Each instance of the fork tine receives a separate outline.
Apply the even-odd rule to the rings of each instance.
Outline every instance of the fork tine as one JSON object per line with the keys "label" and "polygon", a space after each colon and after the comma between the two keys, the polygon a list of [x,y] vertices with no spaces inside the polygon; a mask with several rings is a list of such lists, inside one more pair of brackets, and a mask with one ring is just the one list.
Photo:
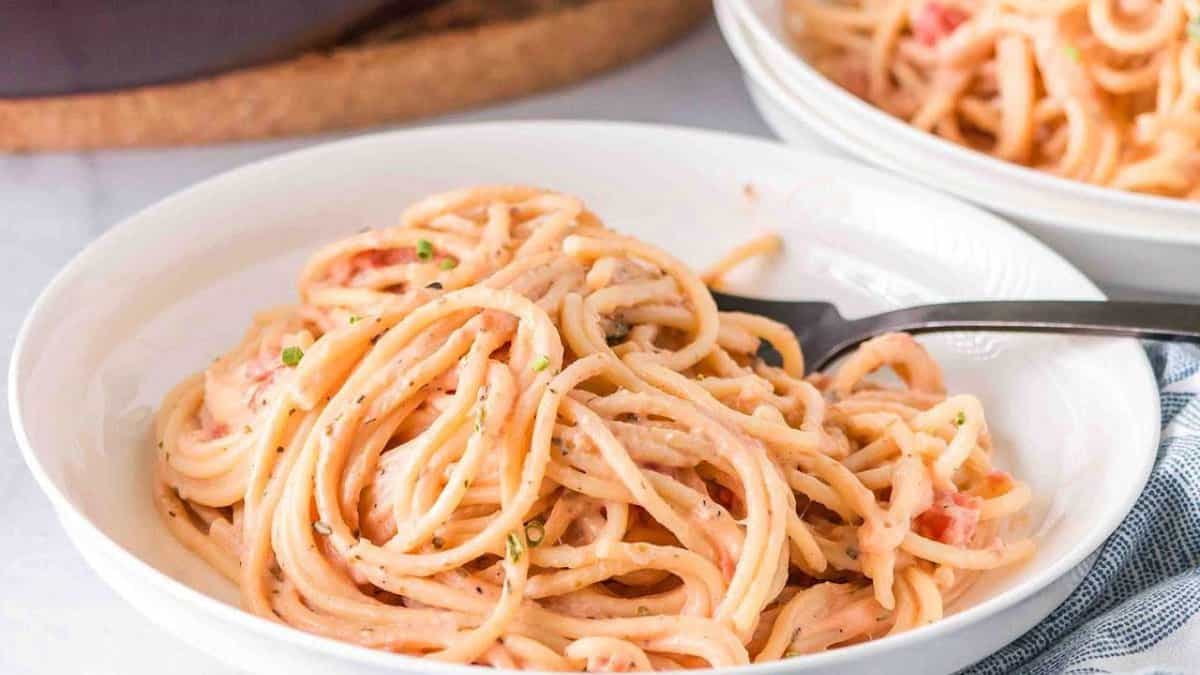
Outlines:
{"label": "fork tine", "polygon": [[777,301],[735,295],[713,291],[712,295],[721,311],[734,312],[743,312],[761,315],[787,325],[795,333],[805,355],[806,367],[810,371],[826,362],[828,351],[842,339],[847,323],[832,303],[817,301]]}

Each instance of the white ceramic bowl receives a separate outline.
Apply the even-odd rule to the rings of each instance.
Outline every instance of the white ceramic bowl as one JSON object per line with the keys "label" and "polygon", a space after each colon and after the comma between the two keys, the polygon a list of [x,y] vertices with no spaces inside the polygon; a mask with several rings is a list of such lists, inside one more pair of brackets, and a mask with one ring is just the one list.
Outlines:
{"label": "white ceramic bowl", "polygon": [[[19,336],[9,375],[13,426],[30,468],[58,511],[67,532],[101,577],[164,628],[237,667],[259,672],[315,673],[463,671],[316,637],[245,614],[236,607],[236,590],[169,537],[150,504],[150,413],[169,386],[236,342],[254,309],[291,300],[300,263],[319,245],[369,225],[390,225],[409,202],[431,192],[479,182],[529,182],[581,195],[612,227],[647,238],[694,264],[704,264],[757,229],[777,229],[787,241],[783,261],[746,269],[733,283],[775,297],[830,297],[849,315],[920,302],[965,298],[1100,297],[1096,288],[1060,257],[1015,228],[973,207],[866,167],[757,140],[666,127],[574,122],[535,122],[419,129],[358,138],[293,153],[230,172],[175,195],[118,225],[87,248],[57,276],[35,304]],[[1038,496],[1026,522],[1040,548],[1029,564],[989,575],[941,623],[877,642],[786,662],[734,669],[746,673],[871,673],[883,668],[947,673],[996,650],[1048,614],[1078,583],[1089,556],[1127,513],[1149,473],[1159,431],[1156,388],[1144,355],[1133,341],[1076,337],[958,334],[924,340],[944,366],[951,389],[976,392],[985,402],[1001,463],[1029,481]]]}
{"label": "white ceramic bowl", "polygon": [[[1064,255],[1098,282],[1117,286],[1200,295],[1200,279],[1193,271],[1200,258],[1200,203],[1139,194],[1083,184],[989,157],[917,130],[853,96],[812,68],[788,45],[780,0],[716,0],[722,31],[757,93],[755,100],[770,125],[782,138],[801,143],[814,132],[855,156],[1009,216]],[[764,89],[778,89],[783,95],[762,97]]]}

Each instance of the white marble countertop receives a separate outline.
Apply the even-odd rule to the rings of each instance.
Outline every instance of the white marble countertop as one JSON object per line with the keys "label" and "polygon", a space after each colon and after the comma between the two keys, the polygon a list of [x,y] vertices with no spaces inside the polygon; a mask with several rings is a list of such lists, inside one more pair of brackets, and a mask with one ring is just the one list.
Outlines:
{"label": "white marble countertop", "polygon": [[[217,675],[234,672],[160,630],[117,597],[87,566],[68,541],[21,458],[9,428],[0,432],[0,513],[5,518],[0,537],[0,673],[159,673],[167,663],[171,673]],[[0,266],[7,280],[0,289],[0,351],[9,354],[20,323],[39,291],[70,258],[108,227],[171,192],[246,162],[331,138],[316,138],[204,148],[49,155],[0,155]],[[644,62],[570,88],[512,103],[426,121],[422,124],[512,119],[581,118],[645,121],[705,127],[770,137],[745,92],[736,66],[712,23],[702,30]]]}

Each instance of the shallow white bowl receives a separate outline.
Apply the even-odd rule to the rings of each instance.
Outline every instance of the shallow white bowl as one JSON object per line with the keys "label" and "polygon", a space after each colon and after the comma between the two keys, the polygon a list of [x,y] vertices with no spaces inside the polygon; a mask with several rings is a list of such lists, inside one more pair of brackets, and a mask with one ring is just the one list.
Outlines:
{"label": "shallow white bowl", "polygon": [[[716,0],[723,33],[747,75],[759,89],[775,86],[784,92],[782,99],[755,97],[765,119],[782,138],[802,143],[813,131],[857,157],[974,202],[1012,218],[1068,258],[1098,282],[1119,286],[1191,294],[1200,293],[1200,280],[1193,270],[1200,257],[1200,203],[1139,194],[1083,184],[989,157],[917,130],[850,94],[808,65],[788,44],[780,0]],[[814,115],[823,121],[813,124]]]}
{"label": "shallow white bowl", "polygon": [[[963,298],[1101,297],[1087,279],[1044,246],[993,216],[924,188],[855,164],[735,136],[663,127],[577,122],[533,122],[419,129],[358,138],[278,157],[219,176],[161,202],[112,229],[72,261],[39,297],[19,336],[10,371],[10,407],[16,435],[31,469],[56,508],[68,533],[102,578],[160,625],[233,665],[257,672],[418,672],[463,670],[330,641],[250,616],[236,608],[236,590],[169,537],[150,504],[150,413],[169,386],[236,342],[254,309],[294,299],[293,279],[314,247],[367,226],[390,225],[409,202],[431,192],[479,182],[528,182],[581,195],[611,226],[661,245],[692,264],[703,264],[755,230],[775,229],[787,240],[782,260],[744,270],[734,284],[776,297],[832,298],[850,315],[912,303]],[[734,669],[746,673],[868,673],[897,668],[928,673],[950,672],[1004,645],[1050,612],[1078,583],[1087,559],[1133,505],[1153,461],[1158,431],[1157,393],[1145,356],[1132,340],[961,333],[924,340],[943,364],[952,390],[976,392],[986,405],[1001,464],[1029,480],[1038,496],[1026,524],[1040,544],[1036,557],[1026,565],[990,575],[941,622],[894,638],[787,662]]]}

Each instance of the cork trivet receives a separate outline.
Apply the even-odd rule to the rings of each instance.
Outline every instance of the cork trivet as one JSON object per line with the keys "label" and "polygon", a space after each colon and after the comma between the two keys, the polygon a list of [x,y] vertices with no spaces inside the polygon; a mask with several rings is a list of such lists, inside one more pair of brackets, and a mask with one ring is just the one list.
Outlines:
{"label": "cork trivet", "polygon": [[298,135],[419,118],[564,85],[628,62],[682,35],[709,13],[710,0],[592,0],[586,3],[514,20],[405,38],[400,41],[342,47],[326,53],[309,53],[289,61],[236,71],[208,79],[95,94],[0,100],[0,151],[54,151],[139,146],[186,145]]}

